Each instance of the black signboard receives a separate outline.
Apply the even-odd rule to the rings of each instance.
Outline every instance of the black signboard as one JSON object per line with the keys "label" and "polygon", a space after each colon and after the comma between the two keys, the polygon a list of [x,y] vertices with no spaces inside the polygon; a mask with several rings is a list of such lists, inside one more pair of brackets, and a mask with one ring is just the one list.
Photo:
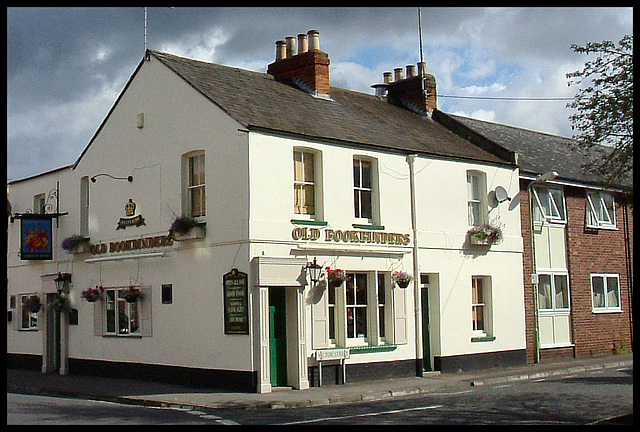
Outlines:
{"label": "black signboard", "polygon": [[240,272],[236,269],[231,269],[233,270],[223,276],[224,310],[224,328],[225,334],[249,334],[248,295],[248,278],[246,273]]}

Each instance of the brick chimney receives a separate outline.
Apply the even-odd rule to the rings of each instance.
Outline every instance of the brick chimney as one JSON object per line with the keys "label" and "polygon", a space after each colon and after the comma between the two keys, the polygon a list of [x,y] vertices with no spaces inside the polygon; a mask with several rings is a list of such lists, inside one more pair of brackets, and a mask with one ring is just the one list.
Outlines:
{"label": "brick chimney", "polygon": [[[401,67],[394,69],[394,81],[390,80],[391,72],[385,72],[384,77],[385,84],[374,84],[372,87],[376,88],[376,94],[381,95],[386,95],[389,102],[409,109],[421,115],[430,115],[437,108],[436,87],[436,81],[434,76],[427,73],[426,62],[418,62],[418,73],[416,74],[414,65],[406,65],[406,77]],[[379,88],[385,86],[385,91]]]}
{"label": "brick chimney", "polygon": [[283,41],[276,41],[276,58],[274,62],[268,65],[267,73],[277,78],[290,79],[298,87],[316,97],[323,98],[329,98],[330,91],[329,70],[330,61],[327,53],[320,50],[319,31],[310,29],[306,34],[298,34],[297,39],[291,35]]}

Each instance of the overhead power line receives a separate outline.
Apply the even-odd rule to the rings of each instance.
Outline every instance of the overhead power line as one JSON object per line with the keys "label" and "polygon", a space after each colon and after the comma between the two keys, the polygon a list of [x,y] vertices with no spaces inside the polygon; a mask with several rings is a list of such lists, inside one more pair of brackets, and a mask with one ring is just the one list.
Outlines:
{"label": "overhead power line", "polygon": [[575,99],[572,97],[499,97],[477,96],[466,96],[448,95],[444,95],[438,94],[437,97],[442,98],[466,99],[485,100],[492,100],[515,101],[569,101]]}

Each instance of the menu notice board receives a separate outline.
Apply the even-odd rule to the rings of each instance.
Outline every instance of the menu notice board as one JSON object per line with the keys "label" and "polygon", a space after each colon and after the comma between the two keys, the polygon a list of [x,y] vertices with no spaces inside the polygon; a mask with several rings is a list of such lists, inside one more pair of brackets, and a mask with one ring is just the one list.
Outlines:
{"label": "menu notice board", "polygon": [[224,330],[225,334],[249,334],[248,296],[248,278],[246,273],[240,272],[235,268],[223,276],[224,308]]}

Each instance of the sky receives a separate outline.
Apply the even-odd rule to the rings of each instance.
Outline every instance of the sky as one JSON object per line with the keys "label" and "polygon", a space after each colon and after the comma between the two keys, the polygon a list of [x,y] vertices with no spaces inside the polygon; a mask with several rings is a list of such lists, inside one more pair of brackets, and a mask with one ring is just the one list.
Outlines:
{"label": "sky", "polygon": [[[574,133],[568,118],[573,112],[566,106],[579,88],[569,85],[565,74],[581,69],[593,57],[573,52],[571,45],[610,40],[616,43],[626,34],[633,34],[633,8],[443,8],[421,7],[423,54],[429,72],[436,77],[439,109],[446,112],[568,137]],[[144,51],[144,7],[116,8],[30,8],[7,8],[7,180],[20,179],[74,163],[91,139],[143,57]],[[374,95],[372,84],[382,82],[383,72],[420,61],[418,7],[396,8],[230,8],[148,7],[147,12],[147,48],[187,57],[266,73],[267,65],[275,60],[275,41],[314,29],[320,31],[320,48],[329,54],[331,85]],[[495,98],[566,98],[552,101],[502,100]]]}

